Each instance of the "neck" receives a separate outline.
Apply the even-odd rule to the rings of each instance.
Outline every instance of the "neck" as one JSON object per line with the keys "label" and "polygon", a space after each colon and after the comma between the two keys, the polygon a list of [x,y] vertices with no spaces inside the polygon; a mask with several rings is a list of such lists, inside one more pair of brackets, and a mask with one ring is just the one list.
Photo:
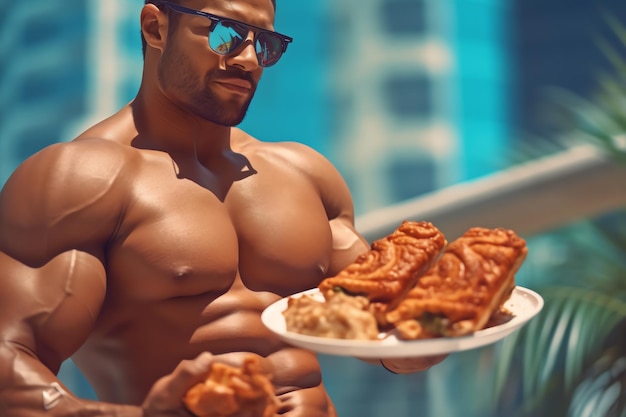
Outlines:
{"label": "neck", "polygon": [[131,106],[138,132],[138,136],[136,145],[140,147],[159,150],[183,157],[194,157],[200,160],[209,159],[230,149],[231,127],[216,124],[186,111],[166,97],[156,88],[148,88],[143,83]]}

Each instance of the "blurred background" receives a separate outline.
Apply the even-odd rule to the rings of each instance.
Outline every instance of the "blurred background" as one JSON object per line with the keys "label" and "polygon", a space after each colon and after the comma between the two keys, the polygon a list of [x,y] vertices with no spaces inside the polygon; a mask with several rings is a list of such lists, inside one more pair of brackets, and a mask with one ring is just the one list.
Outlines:
{"label": "blurred background", "polygon": [[[326,384],[341,416],[625,416],[626,412],[626,253],[625,187],[626,71],[626,3],[622,0],[332,0],[300,1],[278,0],[276,29],[295,38],[281,62],[266,71],[242,128],[264,141],[302,141],[324,154],[339,168],[353,192],[358,226],[370,241],[384,234],[405,218],[434,221],[450,239],[472,225],[512,227],[528,240],[530,251],[516,282],[540,293],[546,302],[543,312],[524,329],[496,345],[451,355],[444,363],[420,375],[398,376],[351,358],[321,356]],[[142,61],[138,21],[142,0],[63,0],[63,6],[47,0],[0,1],[0,185],[27,156],[52,143],[70,140],[87,126],[111,114],[134,97],[140,81]],[[93,392],[69,360],[59,375],[78,395],[93,399]]]}

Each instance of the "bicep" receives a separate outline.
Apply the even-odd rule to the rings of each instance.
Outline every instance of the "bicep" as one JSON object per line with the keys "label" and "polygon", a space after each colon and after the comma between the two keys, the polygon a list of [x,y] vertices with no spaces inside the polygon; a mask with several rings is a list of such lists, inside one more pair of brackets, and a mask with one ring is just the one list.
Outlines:
{"label": "bicep", "polygon": [[333,276],[355,260],[361,254],[367,251],[370,248],[364,238],[355,230],[353,222],[341,217],[330,220],[330,225],[332,236],[332,241],[333,245],[332,250],[331,260],[328,272],[328,276]]}
{"label": "bicep", "polygon": [[320,182],[322,198],[328,215],[332,238],[332,252],[329,275],[334,275],[351,263],[361,254],[369,249],[368,243],[355,228],[355,217],[352,197],[349,188],[340,174],[334,167],[328,166],[323,170],[324,174]]}
{"label": "bicep", "polygon": [[315,171],[321,197],[328,216],[332,237],[332,252],[328,275],[334,275],[351,263],[361,254],[369,250],[369,244],[358,232],[355,227],[354,207],[351,193],[347,184],[337,169],[325,158],[317,158]]}
{"label": "bicep", "polygon": [[103,302],[106,288],[106,277],[103,266],[100,260],[84,252],[71,251],[60,254],[41,268],[30,268],[0,252],[0,303],[3,307],[0,311],[0,331],[2,344],[17,347],[30,353],[55,373],[63,361],[71,356],[84,342],[93,328]]}
{"label": "bicep", "polygon": [[347,184],[338,170],[333,164],[317,151],[300,144],[291,144],[296,151],[286,160],[303,171],[314,184],[318,192],[327,215],[332,236],[332,250],[327,275],[332,276],[351,263],[361,254],[369,250],[369,244],[356,230],[354,224],[354,210],[352,197]]}

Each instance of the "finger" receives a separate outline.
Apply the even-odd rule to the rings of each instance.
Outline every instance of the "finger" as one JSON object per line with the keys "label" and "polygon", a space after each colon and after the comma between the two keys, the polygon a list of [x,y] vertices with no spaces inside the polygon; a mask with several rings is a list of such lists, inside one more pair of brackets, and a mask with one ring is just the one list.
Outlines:
{"label": "finger", "polygon": [[214,357],[210,352],[203,352],[194,359],[181,361],[172,373],[172,377],[170,383],[170,390],[173,392],[178,392],[182,395],[192,386],[205,380],[210,371],[211,365],[213,363]]}
{"label": "finger", "polygon": [[190,388],[196,384],[205,380],[210,371],[213,360],[213,355],[207,352],[203,352],[194,359],[190,359],[181,361],[173,372],[161,382],[167,385],[167,391],[174,397],[182,398]]}
{"label": "finger", "polygon": [[191,387],[204,379],[208,374],[214,357],[209,353],[202,353],[196,359],[182,361],[175,369],[172,373],[160,378],[153,386],[143,402],[144,415],[169,415],[174,416],[182,413],[189,414],[185,410],[183,404],[182,399]]}

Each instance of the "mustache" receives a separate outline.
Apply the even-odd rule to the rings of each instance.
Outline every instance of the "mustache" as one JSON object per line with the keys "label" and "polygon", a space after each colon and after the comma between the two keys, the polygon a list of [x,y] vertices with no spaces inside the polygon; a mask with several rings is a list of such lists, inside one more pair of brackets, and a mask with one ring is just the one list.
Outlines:
{"label": "mustache", "polygon": [[230,68],[225,70],[218,70],[214,71],[210,74],[211,78],[216,79],[221,79],[236,78],[244,80],[248,82],[255,88],[257,84],[253,78],[251,74],[245,71],[234,68]]}

